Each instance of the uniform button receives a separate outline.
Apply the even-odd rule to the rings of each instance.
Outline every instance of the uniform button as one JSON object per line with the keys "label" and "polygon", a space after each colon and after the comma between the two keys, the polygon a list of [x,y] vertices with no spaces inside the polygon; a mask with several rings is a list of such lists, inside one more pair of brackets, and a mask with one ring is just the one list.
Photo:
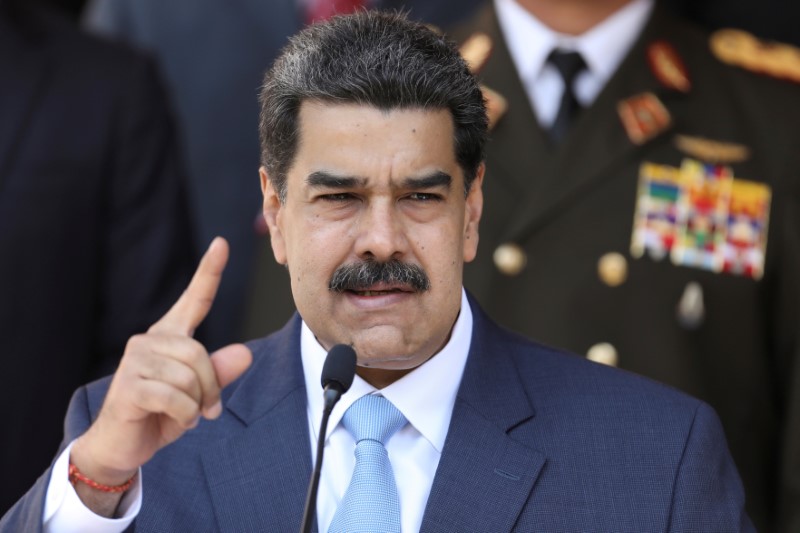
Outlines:
{"label": "uniform button", "polygon": [[586,355],[586,358],[594,362],[601,363],[610,366],[616,367],[618,364],[618,354],[616,349],[612,344],[605,342],[593,345],[588,351]]}
{"label": "uniform button", "polygon": [[598,274],[600,279],[609,287],[617,287],[626,281],[628,272],[628,267],[626,258],[622,254],[615,252],[611,252],[603,255],[598,262]]}
{"label": "uniform button", "polygon": [[523,249],[518,245],[514,243],[506,243],[497,247],[493,255],[493,259],[496,266],[499,271],[508,276],[516,276],[525,268],[527,261],[527,256]]}
{"label": "uniform button", "polygon": [[688,282],[684,290],[677,306],[676,313],[678,322],[686,329],[692,330],[698,328],[703,324],[705,317],[705,310],[703,290],[699,282]]}

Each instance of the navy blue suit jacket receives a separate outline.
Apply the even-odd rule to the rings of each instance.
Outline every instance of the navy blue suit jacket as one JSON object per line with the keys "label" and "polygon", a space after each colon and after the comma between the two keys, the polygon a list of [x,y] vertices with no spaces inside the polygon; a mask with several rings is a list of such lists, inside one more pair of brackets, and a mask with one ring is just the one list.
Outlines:
{"label": "navy blue suit jacket", "polygon": [[[531,342],[496,326],[473,303],[474,323],[472,343],[441,460],[432,487],[421,530],[426,532],[585,531],[610,532],[730,532],[754,530],[743,510],[744,494],[716,415],[706,404],[652,381]],[[307,484],[312,467],[304,381],[299,353],[300,320],[297,314],[280,332],[251,344],[255,361],[246,374],[224,391],[225,414],[217,421],[206,421],[163,450],[143,467],[144,499],[142,510],[132,527],[135,531],[298,531],[301,521]],[[67,415],[65,443],[84,432],[99,409],[108,385],[107,379],[78,390]],[[48,475],[0,522],[0,532],[38,531]]]}

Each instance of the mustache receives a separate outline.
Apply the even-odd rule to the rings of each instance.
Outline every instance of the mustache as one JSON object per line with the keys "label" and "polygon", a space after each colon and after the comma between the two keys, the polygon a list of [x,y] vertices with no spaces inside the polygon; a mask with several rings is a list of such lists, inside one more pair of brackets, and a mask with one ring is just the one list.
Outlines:
{"label": "mustache", "polygon": [[378,283],[383,283],[412,288],[415,292],[423,292],[430,289],[430,280],[425,271],[419,266],[402,262],[398,260],[393,260],[386,262],[379,262],[371,260],[341,265],[333,274],[329,283],[329,290],[334,292],[355,291],[363,291]]}

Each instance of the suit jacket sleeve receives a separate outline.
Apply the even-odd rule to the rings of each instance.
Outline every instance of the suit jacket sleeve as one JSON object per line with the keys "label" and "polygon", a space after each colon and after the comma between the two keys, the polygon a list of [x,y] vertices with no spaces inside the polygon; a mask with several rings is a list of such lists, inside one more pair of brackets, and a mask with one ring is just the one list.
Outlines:
{"label": "suit jacket sleeve", "polygon": [[735,466],[728,450],[722,426],[713,410],[707,404],[701,403],[697,410],[676,477],[669,531],[725,531],[754,532],[755,528],[744,511],[744,491]]}
{"label": "suit jacket sleeve", "polygon": [[[0,533],[15,533],[23,531],[31,533],[41,533],[45,499],[51,475],[51,467],[39,478],[31,489],[0,520]],[[86,386],[79,389],[74,393],[69,406],[64,425],[64,438],[55,457],[58,457],[70,442],[85,432],[94,420],[91,411],[91,403],[101,404],[107,387],[102,387],[101,395],[89,394]],[[90,400],[95,397],[95,401]]]}

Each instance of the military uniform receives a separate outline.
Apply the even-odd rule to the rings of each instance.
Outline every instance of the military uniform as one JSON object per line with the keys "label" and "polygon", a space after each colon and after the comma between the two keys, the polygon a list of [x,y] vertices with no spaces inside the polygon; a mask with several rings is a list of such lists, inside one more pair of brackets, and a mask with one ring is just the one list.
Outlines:
{"label": "military uniform", "polygon": [[[491,4],[468,24],[450,33],[458,42],[481,31],[492,48],[487,60],[477,59],[482,82],[501,96],[489,98],[493,108],[508,108],[494,126],[487,150],[487,173],[483,184],[485,200],[478,257],[465,271],[465,284],[495,320],[528,335],[673,385],[711,403],[720,415],[747,491],[749,512],[761,531],[800,531],[800,343],[800,148],[800,87],[772,77],[793,77],[791,57],[779,61],[742,34],[720,34],[710,37],[671,17],[658,4],[642,34],[593,104],[580,115],[562,144],[552,149],[530,106],[504,41]],[[771,76],[750,71],[762,64]]]}

